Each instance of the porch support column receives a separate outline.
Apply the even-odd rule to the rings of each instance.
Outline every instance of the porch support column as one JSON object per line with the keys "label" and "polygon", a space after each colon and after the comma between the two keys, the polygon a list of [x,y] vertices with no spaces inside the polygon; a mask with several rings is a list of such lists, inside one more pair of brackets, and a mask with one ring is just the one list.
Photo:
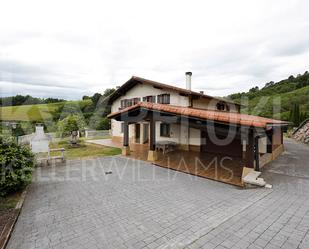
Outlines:
{"label": "porch support column", "polygon": [[144,144],[144,135],[145,137],[144,132],[144,128],[145,124],[144,123],[140,123],[140,142],[138,143],[143,144]]}
{"label": "porch support column", "polygon": [[255,164],[255,169],[256,171],[260,171],[259,154],[259,138],[261,137],[257,136],[254,139],[255,146],[254,147]]}
{"label": "porch support column", "polygon": [[157,155],[156,146],[156,124],[155,120],[151,114],[149,125],[150,131],[149,149],[148,154],[148,161],[153,161],[157,160]]}
{"label": "porch support column", "polygon": [[123,139],[123,144],[122,155],[126,156],[129,155],[130,155],[129,137],[129,126],[128,122],[124,122]]}
{"label": "porch support column", "polygon": [[246,149],[246,167],[250,168],[254,168],[254,161],[255,157],[254,152],[254,134],[253,130],[250,130],[248,136],[248,143]]}

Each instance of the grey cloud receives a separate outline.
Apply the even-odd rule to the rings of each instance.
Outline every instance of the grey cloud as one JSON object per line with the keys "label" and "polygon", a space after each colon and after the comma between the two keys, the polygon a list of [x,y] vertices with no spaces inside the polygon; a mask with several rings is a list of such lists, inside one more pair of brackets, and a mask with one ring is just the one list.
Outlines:
{"label": "grey cloud", "polygon": [[289,29],[285,29],[284,31],[275,31],[272,38],[265,41],[265,45],[266,53],[270,55],[278,57],[291,56],[300,55],[307,52],[309,49],[309,33],[308,35],[309,24],[304,24],[304,23],[299,26],[295,26],[293,30]]}
{"label": "grey cloud", "polygon": [[32,31],[30,32],[19,31],[19,32],[8,31],[5,35],[1,35],[0,38],[0,46],[11,46],[15,44],[17,44],[24,41],[28,39],[41,37],[42,35],[41,33]]}
{"label": "grey cloud", "polygon": [[296,37],[295,36],[294,40],[287,42],[285,41],[277,43],[272,45],[269,49],[272,55],[279,56],[279,57],[284,56],[292,56],[299,55],[305,53],[309,51],[309,37],[305,37],[307,38],[301,40],[300,38]]}
{"label": "grey cloud", "polygon": [[42,87],[38,85],[34,85],[19,83],[6,82],[0,81],[0,96],[13,96],[17,94],[21,94],[26,95],[28,94],[37,97],[41,97],[45,98],[52,97],[57,97],[66,99],[70,100],[79,99],[84,95],[91,95],[92,93],[84,89],[60,87],[48,86]]}
{"label": "grey cloud", "polygon": [[77,79],[74,85],[70,84],[65,85],[65,82],[72,82],[72,78],[74,81],[74,77],[72,75],[61,72],[57,72],[57,67],[51,67],[54,69],[49,69],[47,65],[42,65],[38,66],[25,64],[17,61],[7,60],[0,60],[0,81],[5,81],[15,83],[20,83],[29,85],[44,86],[42,87],[51,86],[65,88],[76,88],[76,85],[85,85],[85,83],[78,81],[78,77],[75,76]]}

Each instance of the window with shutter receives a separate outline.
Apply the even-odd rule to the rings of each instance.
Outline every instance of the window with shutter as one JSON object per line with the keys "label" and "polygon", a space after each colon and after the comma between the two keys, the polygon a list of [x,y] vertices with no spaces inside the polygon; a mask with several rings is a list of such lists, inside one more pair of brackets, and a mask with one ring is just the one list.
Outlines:
{"label": "window with shutter", "polygon": [[170,104],[170,94],[161,94],[157,96],[157,103],[166,104]]}
{"label": "window with shutter", "polygon": [[156,96],[147,96],[143,97],[143,102],[157,103],[156,102]]}
{"label": "window with shutter", "polygon": [[170,124],[165,123],[161,123],[160,126],[160,136],[165,137],[170,137]]}

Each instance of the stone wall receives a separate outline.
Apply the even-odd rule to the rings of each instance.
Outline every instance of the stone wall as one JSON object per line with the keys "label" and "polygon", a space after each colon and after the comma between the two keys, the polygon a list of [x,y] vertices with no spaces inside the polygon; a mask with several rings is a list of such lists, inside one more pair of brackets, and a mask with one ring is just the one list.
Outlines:
{"label": "stone wall", "polygon": [[309,119],[307,119],[294,131],[292,136],[295,140],[306,143],[309,143]]}

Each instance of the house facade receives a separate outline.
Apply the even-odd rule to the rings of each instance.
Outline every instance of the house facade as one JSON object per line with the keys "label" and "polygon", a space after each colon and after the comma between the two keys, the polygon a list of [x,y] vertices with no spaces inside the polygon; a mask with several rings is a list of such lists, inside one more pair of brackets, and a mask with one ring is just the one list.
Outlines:
{"label": "house facade", "polygon": [[[149,160],[156,159],[156,144],[163,142],[174,142],[179,150],[194,151],[223,154],[224,155],[243,158],[245,166],[251,168],[257,167],[268,162],[283,151],[283,128],[288,124],[281,121],[243,114],[240,113],[241,106],[228,100],[207,95],[202,92],[191,91],[191,72],[186,72],[186,88],[181,88],[133,76],[110,96],[109,102],[111,106],[111,132],[113,141],[123,142],[124,147],[123,154],[130,153],[129,145],[133,143],[138,144],[149,144]],[[268,155],[267,160],[262,156]]]}

